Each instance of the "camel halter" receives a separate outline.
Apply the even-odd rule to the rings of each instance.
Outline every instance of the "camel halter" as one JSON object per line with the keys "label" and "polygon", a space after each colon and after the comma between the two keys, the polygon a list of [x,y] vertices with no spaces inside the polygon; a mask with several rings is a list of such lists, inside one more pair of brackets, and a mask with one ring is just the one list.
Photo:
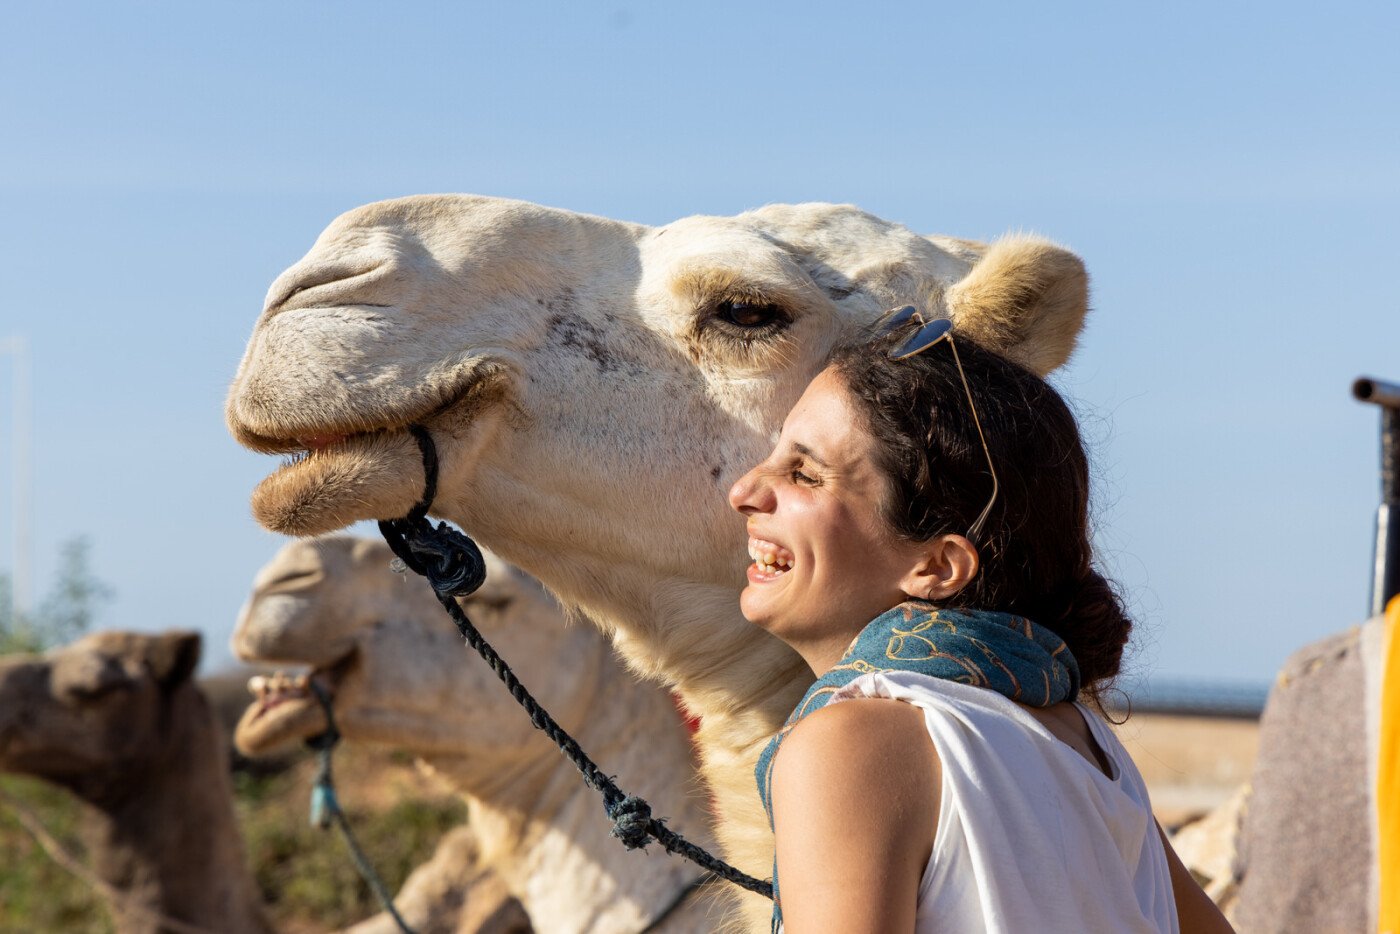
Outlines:
{"label": "camel halter", "polygon": [[[403,934],[416,934],[396,908],[392,895],[361,846],[338,799],[332,772],[332,755],[342,736],[336,724],[332,695],[313,680],[309,686],[326,719],[327,730],[308,739],[304,745],[317,754],[318,768],[313,784],[310,808],[310,824],[322,831],[334,825],[340,832],[357,870],[380,904]],[[693,895],[712,879],[712,873],[705,872],[682,887],[674,896],[637,934],[651,934]],[[168,920],[164,922],[177,934],[215,934],[206,930]],[[7,802],[17,808],[21,807],[0,788],[0,802]],[[32,826],[25,824],[48,850],[49,846]],[[17,811],[17,815],[23,823],[26,815]]]}
{"label": "camel halter", "polygon": [[383,909],[387,912],[403,934],[415,934],[397,910],[391,894],[360,845],[338,800],[332,773],[332,753],[342,737],[335,721],[331,696],[318,684],[312,680],[309,685],[313,695],[322,708],[327,724],[327,730],[305,741],[306,746],[317,753],[318,761],[317,775],[313,783],[310,811],[310,823],[323,831],[333,824],[339,829],[358,872],[368,885]]}
{"label": "camel halter", "polygon": [[419,425],[408,426],[420,449],[425,475],[424,495],[404,517],[377,523],[382,535],[403,566],[426,578],[438,599],[469,646],[477,651],[502,681],[513,698],[526,710],[533,725],[548,737],[580,772],[586,785],[602,794],[604,809],[613,823],[612,833],[628,849],[644,848],[654,839],[667,851],[692,861],[716,876],[771,899],[772,882],[759,880],[726,863],[665,826],[664,820],[652,817],[650,804],[638,797],[627,794],[587,756],[579,745],[530,694],[506,663],[481,635],[455,598],[468,596],[482,585],[486,576],[485,561],[472,538],[440,521],[435,527],[425,518],[437,492],[438,464],[436,449],[428,430]]}

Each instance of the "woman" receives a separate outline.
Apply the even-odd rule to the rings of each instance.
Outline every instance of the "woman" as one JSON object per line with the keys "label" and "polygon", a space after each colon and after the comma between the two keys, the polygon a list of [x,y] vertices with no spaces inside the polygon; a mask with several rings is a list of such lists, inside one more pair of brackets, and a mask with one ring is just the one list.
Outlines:
{"label": "woman", "polygon": [[774,920],[792,934],[822,931],[1229,931],[1230,927],[1175,857],[1153,818],[1142,778],[1107,727],[1075,698],[1092,701],[1117,673],[1131,624],[1112,588],[1091,566],[1087,464],[1074,419],[1059,396],[1038,377],[969,342],[954,343],[946,320],[925,324],[911,307],[893,315],[872,340],[838,349],[789,414],[772,455],[733,485],[729,502],[747,517],[752,563],[740,604],[746,617],[794,646],[819,677],[759,765],[759,786],[775,828],[779,894]]}

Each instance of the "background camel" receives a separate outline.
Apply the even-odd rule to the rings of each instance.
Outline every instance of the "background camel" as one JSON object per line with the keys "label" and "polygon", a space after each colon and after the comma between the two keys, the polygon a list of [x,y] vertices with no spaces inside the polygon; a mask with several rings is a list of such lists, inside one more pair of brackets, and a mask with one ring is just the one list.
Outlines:
{"label": "background camel", "polygon": [[[435,513],[455,521],[506,560],[528,571],[611,634],[632,669],[676,688],[703,723],[698,738],[727,853],[744,871],[768,875],[773,841],[752,783],[754,761],[813,676],[795,653],[742,619],[736,605],[746,563],[744,524],[723,496],[737,476],[766,454],[782,419],[832,346],[887,309],[907,302],[953,319],[961,332],[1043,374],[1066,361],[1086,311],[1086,275],[1077,257],[1040,239],[1016,236],[991,245],[920,235],[845,205],[772,205],[731,218],[691,217],[657,229],[494,198],[426,196],[371,204],[337,218],[304,258],[273,283],[228,398],[227,421],[236,439],[257,450],[296,457],[254,491],[253,512],[271,530],[309,535],[406,512],[422,493],[422,467],[405,425],[422,423],[432,430],[443,463]],[[746,902],[751,926],[766,929],[769,906],[756,896]]]}
{"label": "background camel", "polygon": [[[259,573],[232,640],[236,652],[245,659],[306,664],[313,670],[301,679],[258,677],[249,685],[259,697],[240,721],[235,740],[250,755],[324,731],[324,714],[307,687],[308,679],[332,695],[337,723],[345,738],[409,750],[466,796],[479,856],[454,842],[415,883],[426,892],[451,890],[435,880],[491,871],[517,897],[539,931],[630,934],[648,928],[702,872],[656,846],[628,853],[613,838],[599,798],[501,687],[492,671],[461,643],[457,630],[421,581],[388,571],[392,554],[382,541],[330,537],[290,543]],[[708,802],[698,785],[687,732],[668,693],[632,678],[616,660],[606,639],[589,626],[566,627],[558,606],[538,583],[488,553],[488,583],[464,603],[471,617],[533,692],[628,791],[645,796],[674,827],[705,842]],[[713,930],[710,900],[696,893],[651,931],[679,932]],[[405,902],[404,910],[435,909],[430,898],[417,894]]]}
{"label": "background camel", "polygon": [[1261,719],[1259,756],[1251,784],[1251,799],[1241,827],[1235,870],[1239,889],[1236,917],[1243,931],[1295,932],[1376,930],[1378,904],[1375,794],[1376,760],[1386,619],[1381,616],[1298,649],[1281,668]]}
{"label": "background camel", "polygon": [[1281,667],[1259,723],[1258,752],[1249,781],[1207,815],[1180,828],[1171,838],[1177,854],[1241,932],[1374,931],[1378,906],[1375,795],[1376,758],[1386,618],[1376,616],[1365,623],[1297,649]]}
{"label": "background camel", "polygon": [[248,872],[233,808],[226,739],[204,697],[190,679],[200,656],[200,636],[195,633],[144,634],[107,632],[95,634],[41,656],[12,656],[0,659],[0,769],[38,777],[67,788],[85,804],[84,836],[96,876],[127,897],[111,907],[123,934],[156,934],[159,915],[212,931],[271,932],[254,881]]}
{"label": "background camel", "polygon": [[[475,831],[467,826],[459,826],[444,834],[431,859],[414,869],[394,897],[395,909],[416,934],[529,934],[532,928],[522,906],[510,893],[504,881],[492,871],[481,866],[479,845]],[[344,934],[401,934],[401,929],[386,910],[346,929]]]}

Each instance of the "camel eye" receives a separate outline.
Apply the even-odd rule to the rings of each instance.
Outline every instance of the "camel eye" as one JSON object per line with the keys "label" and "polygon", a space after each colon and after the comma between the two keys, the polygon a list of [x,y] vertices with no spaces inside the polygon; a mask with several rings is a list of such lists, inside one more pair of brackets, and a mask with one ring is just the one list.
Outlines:
{"label": "camel eye", "polygon": [[748,329],[758,328],[786,322],[786,316],[778,306],[767,303],[750,302],[738,300],[727,300],[718,304],[715,309],[715,317],[737,327]]}

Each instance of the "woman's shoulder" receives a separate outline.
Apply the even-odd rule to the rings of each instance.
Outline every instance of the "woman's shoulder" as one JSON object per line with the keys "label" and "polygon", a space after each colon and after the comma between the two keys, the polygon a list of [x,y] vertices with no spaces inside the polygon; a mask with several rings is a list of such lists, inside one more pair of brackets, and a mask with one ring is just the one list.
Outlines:
{"label": "woman's shoulder", "polygon": [[979,755],[1040,757],[1047,755],[1072,754],[1113,780],[1123,772],[1127,754],[1106,727],[1095,730],[1096,717],[1088,708],[1067,701],[1044,708],[1021,704],[995,691],[914,672],[897,671],[866,674],[840,689],[826,709],[837,709],[857,701],[863,703],[888,698],[928,714],[918,727],[938,734],[941,743],[965,747],[974,758]]}
{"label": "woman's shoulder", "polygon": [[[815,786],[837,796],[854,787],[862,792],[898,798],[937,791],[938,758],[919,708],[901,701],[882,697],[856,697],[830,704],[801,719],[784,739],[773,772],[775,800],[786,790],[806,788],[808,795]],[[898,762],[898,769],[881,767]]]}

